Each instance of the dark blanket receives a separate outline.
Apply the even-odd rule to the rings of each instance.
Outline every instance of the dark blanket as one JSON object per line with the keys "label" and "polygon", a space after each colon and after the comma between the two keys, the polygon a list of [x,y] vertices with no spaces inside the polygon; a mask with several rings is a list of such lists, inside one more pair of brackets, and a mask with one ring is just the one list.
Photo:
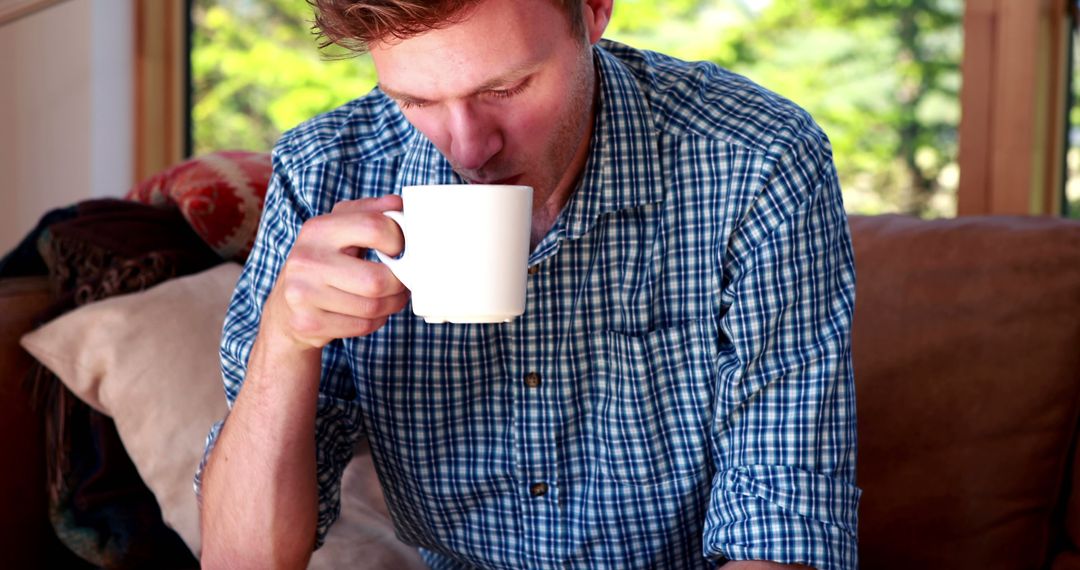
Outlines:
{"label": "dark blanket", "polygon": [[38,251],[37,243],[41,235],[53,224],[70,219],[78,215],[78,206],[71,206],[53,210],[44,215],[33,230],[25,236],[15,248],[0,258],[0,278],[36,276],[43,276],[48,274],[48,268]]}
{"label": "dark blanket", "polygon": [[[47,472],[51,520],[60,540],[83,559],[103,568],[198,568],[198,563],[175,532],[163,523],[157,501],[141,479],[124,449],[111,419],[89,407],[65,388],[48,370],[39,365],[31,381],[38,405],[43,406],[46,426]],[[1,267],[0,275],[46,269],[57,300],[42,320],[46,321],[74,308],[112,296],[140,291],[174,277],[194,273],[223,262],[193,231],[179,212],[118,200],[93,200],[47,217]],[[27,242],[37,244],[37,261],[25,248]]]}

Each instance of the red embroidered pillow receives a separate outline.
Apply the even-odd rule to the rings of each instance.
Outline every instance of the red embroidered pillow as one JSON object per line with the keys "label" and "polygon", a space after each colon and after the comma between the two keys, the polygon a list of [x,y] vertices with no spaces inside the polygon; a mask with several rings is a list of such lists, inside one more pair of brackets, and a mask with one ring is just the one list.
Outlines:
{"label": "red embroidered pillow", "polygon": [[250,251],[254,241],[272,169],[269,154],[244,151],[220,151],[193,158],[172,167],[135,186],[127,195],[127,199],[155,206],[176,206],[197,234],[209,244],[222,258],[243,262]]}

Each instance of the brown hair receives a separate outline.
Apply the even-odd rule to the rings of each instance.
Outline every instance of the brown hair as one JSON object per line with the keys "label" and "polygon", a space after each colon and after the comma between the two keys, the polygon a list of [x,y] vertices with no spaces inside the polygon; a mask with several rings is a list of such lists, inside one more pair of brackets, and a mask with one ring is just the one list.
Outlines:
{"label": "brown hair", "polygon": [[[313,28],[321,39],[320,47],[325,48],[334,43],[353,52],[360,53],[368,51],[371,45],[385,39],[392,38],[404,39],[452,24],[466,18],[472,9],[484,0],[307,0],[315,8],[315,24]],[[567,13],[572,33],[576,36],[583,36],[585,32],[581,11],[582,5],[581,0],[552,0]]]}

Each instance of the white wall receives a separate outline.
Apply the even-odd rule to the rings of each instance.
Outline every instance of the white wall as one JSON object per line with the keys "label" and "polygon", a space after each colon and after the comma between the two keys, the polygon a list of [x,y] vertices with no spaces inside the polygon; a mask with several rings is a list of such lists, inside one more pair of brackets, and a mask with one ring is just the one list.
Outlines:
{"label": "white wall", "polygon": [[134,35],[133,27],[134,15],[131,0],[91,0],[91,115],[90,150],[91,196],[98,197],[123,195],[131,185],[134,171]]}
{"label": "white wall", "polygon": [[7,252],[29,231],[45,211],[92,197],[121,196],[132,183],[132,86],[133,62],[132,8],[129,0],[69,0],[0,27],[0,254]]}

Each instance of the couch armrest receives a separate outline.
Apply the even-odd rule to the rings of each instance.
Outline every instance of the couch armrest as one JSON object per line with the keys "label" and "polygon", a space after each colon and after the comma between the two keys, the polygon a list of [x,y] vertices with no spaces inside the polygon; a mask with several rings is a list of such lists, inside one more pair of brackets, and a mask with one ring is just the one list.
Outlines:
{"label": "couch armrest", "polygon": [[10,278],[0,280],[0,450],[10,466],[0,471],[0,487],[5,495],[4,508],[0,510],[0,550],[11,567],[35,567],[45,560],[52,532],[48,519],[45,484],[43,423],[41,413],[32,409],[25,380],[33,359],[19,347],[18,339],[35,325],[35,321],[48,305],[52,297],[46,278]]}

